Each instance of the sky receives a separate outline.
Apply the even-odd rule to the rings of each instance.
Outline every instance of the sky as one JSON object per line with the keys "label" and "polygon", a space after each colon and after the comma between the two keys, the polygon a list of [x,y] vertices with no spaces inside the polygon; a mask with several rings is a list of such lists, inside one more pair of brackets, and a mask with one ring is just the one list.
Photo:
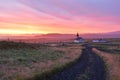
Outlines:
{"label": "sky", "polygon": [[73,34],[77,32],[80,33],[100,33],[116,31],[120,31],[120,4],[119,6],[120,0],[0,0],[0,34],[38,34],[57,33],[66,33]]}

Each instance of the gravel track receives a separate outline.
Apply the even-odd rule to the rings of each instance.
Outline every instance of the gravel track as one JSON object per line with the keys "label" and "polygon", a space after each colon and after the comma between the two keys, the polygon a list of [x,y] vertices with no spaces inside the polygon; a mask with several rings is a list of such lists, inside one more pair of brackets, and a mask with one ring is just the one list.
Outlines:
{"label": "gravel track", "polygon": [[92,47],[88,45],[85,45],[85,49],[83,49],[82,54],[80,58],[77,63],[76,63],[70,67],[60,72],[52,77],[51,78],[50,80],[106,80],[106,75],[105,66],[103,60],[97,55],[92,51]]}

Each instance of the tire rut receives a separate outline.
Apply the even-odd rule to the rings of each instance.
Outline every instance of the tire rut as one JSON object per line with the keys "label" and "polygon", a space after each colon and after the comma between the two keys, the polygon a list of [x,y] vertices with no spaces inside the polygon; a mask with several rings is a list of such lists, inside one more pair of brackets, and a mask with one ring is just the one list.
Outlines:
{"label": "tire rut", "polygon": [[77,63],[76,63],[70,67],[60,72],[52,77],[51,78],[50,80],[106,80],[106,75],[105,66],[103,60],[97,55],[92,51],[92,47],[88,45],[87,46],[86,44],[85,49],[82,50],[82,54],[80,58]]}

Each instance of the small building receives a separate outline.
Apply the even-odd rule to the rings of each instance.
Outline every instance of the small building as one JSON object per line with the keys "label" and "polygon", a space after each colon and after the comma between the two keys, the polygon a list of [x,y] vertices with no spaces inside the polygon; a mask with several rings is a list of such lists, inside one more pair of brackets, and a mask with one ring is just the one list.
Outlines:
{"label": "small building", "polygon": [[80,38],[78,33],[77,32],[76,39],[73,41],[76,43],[82,43],[86,41],[81,37]]}
{"label": "small building", "polygon": [[93,43],[103,43],[108,42],[106,40],[102,39],[98,39],[96,40],[92,40]]}

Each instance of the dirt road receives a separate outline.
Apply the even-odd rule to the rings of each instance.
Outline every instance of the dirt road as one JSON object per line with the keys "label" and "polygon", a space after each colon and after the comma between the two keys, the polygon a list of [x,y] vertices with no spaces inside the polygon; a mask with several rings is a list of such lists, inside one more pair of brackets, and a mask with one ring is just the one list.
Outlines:
{"label": "dirt road", "polygon": [[92,47],[88,45],[85,45],[85,49],[83,49],[82,55],[80,59],[79,58],[78,62],[73,65],[69,68],[60,72],[52,77],[50,80],[106,80],[106,75],[105,66],[103,61],[99,56],[92,52]]}

